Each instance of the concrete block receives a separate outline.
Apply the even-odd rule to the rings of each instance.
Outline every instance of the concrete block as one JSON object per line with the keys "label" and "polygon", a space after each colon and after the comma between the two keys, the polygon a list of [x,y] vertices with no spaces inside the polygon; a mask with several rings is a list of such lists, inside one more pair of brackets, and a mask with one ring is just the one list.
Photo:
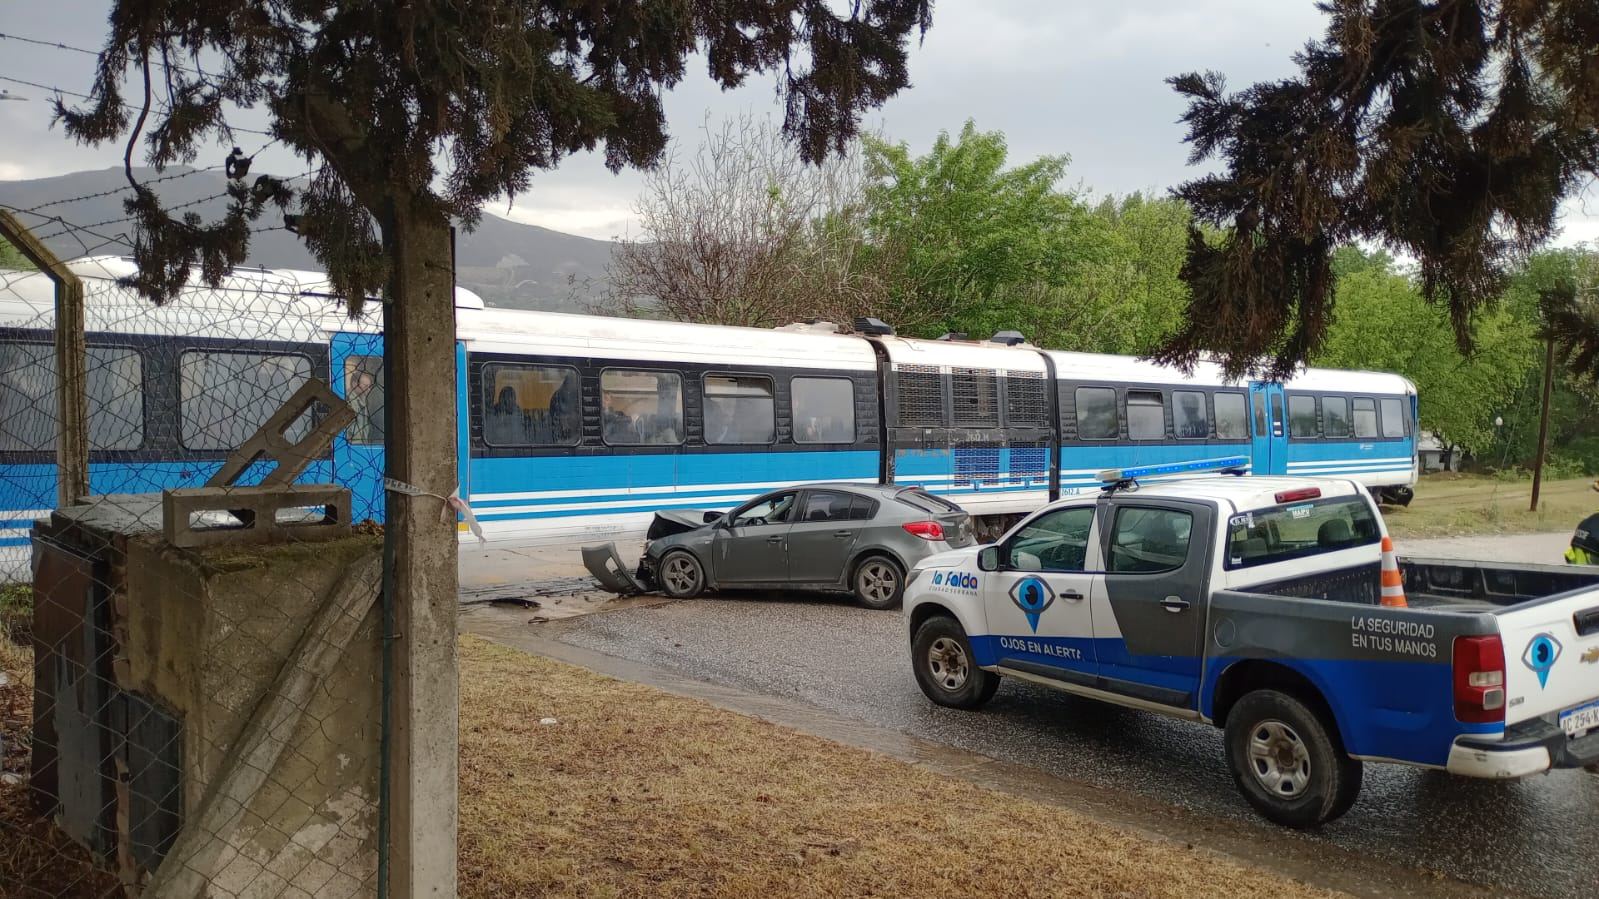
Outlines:
{"label": "concrete block", "polygon": [[[162,492],[164,538],[174,546],[188,548],[226,544],[265,543],[336,539],[350,534],[351,496],[347,489],[331,485],[290,485],[275,486],[186,488]],[[279,511],[322,508],[321,516],[279,516]]]}
{"label": "concrete block", "polygon": [[[228,487],[234,485],[252,465],[259,461],[272,461],[276,467],[261,481],[261,486],[289,486],[314,461],[327,451],[335,436],[355,419],[356,413],[320,379],[310,378],[222,465],[207,483],[206,487]],[[286,435],[288,429],[316,404],[324,405],[330,412],[298,441],[291,443]]]}

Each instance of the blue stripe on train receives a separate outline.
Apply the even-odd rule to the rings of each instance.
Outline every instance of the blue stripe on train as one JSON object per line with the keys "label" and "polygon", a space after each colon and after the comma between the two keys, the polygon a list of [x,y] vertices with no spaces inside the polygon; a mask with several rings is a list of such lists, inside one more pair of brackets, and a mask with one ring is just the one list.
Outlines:
{"label": "blue stripe on train", "polygon": [[783,483],[832,480],[854,480],[876,483],[878,470],[878,454],[873,451],[819,451],[813,452],[628,455],[622,456],[590,455],[563,457],[507,458],[472,458],[469,468],[472,495],[564,490],[607,490],[670,487],[695,491],[717,491],[724,485]]}

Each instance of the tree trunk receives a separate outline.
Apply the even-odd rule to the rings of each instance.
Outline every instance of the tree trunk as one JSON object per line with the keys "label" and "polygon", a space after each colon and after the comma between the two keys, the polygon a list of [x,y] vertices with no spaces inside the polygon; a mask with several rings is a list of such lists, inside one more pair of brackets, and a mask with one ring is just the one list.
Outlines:
{"label": "tree trunk", "polygon": [[386,474],[436,496],[411,496],[390,490],[387,494],[387,538],[393,554],[390,582],[393,690],[388,707],[391,720],[387,881],[389,897],[453,897],[456,893],[456,824],[458,705],[456,645],[457,583],[457,516],[441,501],[458,487],[454,292],[449,223],[437,210],[417,210],[400,201],[381,222],[391,264],[390,294],[384,307],[387,411]]}

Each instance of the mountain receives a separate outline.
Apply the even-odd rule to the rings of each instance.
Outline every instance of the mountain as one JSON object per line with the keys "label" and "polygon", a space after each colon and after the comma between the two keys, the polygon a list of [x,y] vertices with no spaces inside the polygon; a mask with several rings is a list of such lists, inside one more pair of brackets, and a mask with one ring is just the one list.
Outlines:
{"label": "mountain", "polygon": [[[485,212],[474,230],[457,232],[457,282],[481,296],[492,307],[582,312],[603,297],[613,244],[512,221]],[[131,231],[122,203],[129,192],[121,167],[35,180],[0,182],[0,206],[37,210],[110,238],[128,236]],[[176,213],[197,212],[205,222],[221,217],[227,201],[215,197],[224,192],[227,182],[221,171],[201,171],[174,165],[163,172],[135,168],[136,177],[149,184],[169,207],[189,203]],[[281,229],[252,234],[246,265],[313,270],[322,268],[298,237]],[[18,216],[63,259],[92,254],[123,255],[129,248],[29,215]],[[282,220],[273,209],[255,224],[258,228],[279,225]]]}

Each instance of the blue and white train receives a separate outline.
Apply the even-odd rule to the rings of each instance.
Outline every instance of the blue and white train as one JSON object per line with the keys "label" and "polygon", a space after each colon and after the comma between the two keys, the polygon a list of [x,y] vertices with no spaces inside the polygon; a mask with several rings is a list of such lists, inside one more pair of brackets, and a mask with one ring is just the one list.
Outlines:
{"label": "blue and white train", "polygon": [[[456,294],[460,487],[489,539],[533,543],[641,531],[658,508],[728,508],[751,494],[797,482],[864,481],[921,485],[961,504],[989,529],[1063,495],[1097,488],[1096,473],[1104,468],[1242,454],[1256,473],[1352,475],[1391,501],[1408,502],[1416,477],[1417,396],[1413,384],[1393,374],[1309,369],[1288,382],[1230,382],[1205,363],[1190,375],[1134,358],[1043,350],[1018,341],[912,340],[887,334],[840,334],[830,325],[795,325],[771,330],[493,309],[464,289]],[[284,270],[237,270],[216,290],[200,286],[159,309],[114,284],[132,265],[119,257],[94,257],[71,263],[86,285],[92,492],[127,493],[197,485],[309,376],[326,379],[357,408],[358,420],[302,479],[345,484],[354,492],[357,518],[382,518],[382,337],[373,312],[353,321],[330,298],[322,275]],[[28,523],[54,504],[55,377],[52,351],[53,287],[43,275],[0,271],[0,567],[24,576]]]}

